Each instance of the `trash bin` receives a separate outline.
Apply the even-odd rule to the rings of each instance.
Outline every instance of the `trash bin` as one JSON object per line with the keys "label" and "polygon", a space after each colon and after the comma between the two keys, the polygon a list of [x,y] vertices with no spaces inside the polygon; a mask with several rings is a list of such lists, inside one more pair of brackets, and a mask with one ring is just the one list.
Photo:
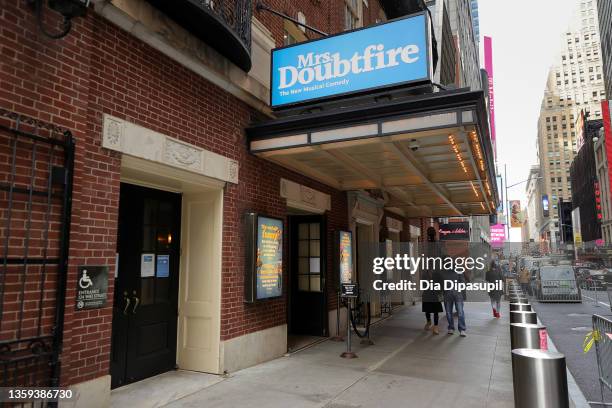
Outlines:
{"label": "trash bin", "polygon": [[509,304],[510,311],[532,311],[532,308],[530,304],[512,303]]}
{"label": "trash bin", "polygon": [[540,349],[541,342],[540,341],[540,330],[546,330],[546,326],[540,324],[522,323],[510,323],[510,331],[511,349],[527,348]]}
{"label": "trash bin", "polygon": [[536,312],[530,311],[510,311],[510,323],[524,323],[537,324],[537,316]]}
{"label": "trash bin", "polygon": [[515,408],[569,408],[569,400],[565,357],[562,353],[520,348],[512,350],[512,362]]}

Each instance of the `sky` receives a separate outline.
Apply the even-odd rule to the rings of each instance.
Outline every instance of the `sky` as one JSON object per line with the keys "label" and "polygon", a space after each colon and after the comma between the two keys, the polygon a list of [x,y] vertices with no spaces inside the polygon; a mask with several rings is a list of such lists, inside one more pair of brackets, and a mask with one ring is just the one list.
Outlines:
{"label": "sky", "polygon": [[[537,135],[537,125],[542,97],[545,88],[548,71],[561,49],[563,35],[569,26],[572,16],[579,4],[579,0],[545,0],[527,1],[479,0],[481,47],[483,43],[482,36],[491,36],[493,43],[493,58],[496,132],[497,136],[497,161],[499,170],[503,176],[504,164],[507,164],[508,186],[527,179],[530,166],[537,163],[536,143]],[[520,199],[522,207],[526,204],[525,183],[510,189],[508,196],[509,200]],[[510,237],[512,241],[520,240],[520,229],[514,229]]]}

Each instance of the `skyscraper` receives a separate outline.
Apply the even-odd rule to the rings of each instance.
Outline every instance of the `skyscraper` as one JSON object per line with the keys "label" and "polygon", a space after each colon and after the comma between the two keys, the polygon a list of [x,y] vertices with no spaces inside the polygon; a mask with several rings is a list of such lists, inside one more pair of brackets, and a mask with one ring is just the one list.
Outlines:
{"label": "skyscraper", "polygon": [[608,0],[598,0],[598,15],[600,31],[602,57],[603,65],[604,80],[608,99],[612,99],[612,1]]}
{"label": "skyscraper", "polygon": [[598,119],[602,118],[600,101],[605,98],[600,49],[599,29],[597,19],[595,0],[580,0],[578,11],[568,29],[563,35],[561,51],[549,72],[538,122],[538,155],[542,180],[542,194],[547,196],[551,206],[548,218],[540,213],[539,232],[541,238],[554,243],[559,241],[559,222],[557,218],[559,197],[566,201],[571,201],[570,165],[580,146],[582,111],[588,112],[588,119]]}
{"label": "skyscraper", "polygon": [[478,0],[470,0],[470,7],[472,19],[472,23],[474,36],[477,46],[478,47],[480,43],[479,19],[479,17]]}

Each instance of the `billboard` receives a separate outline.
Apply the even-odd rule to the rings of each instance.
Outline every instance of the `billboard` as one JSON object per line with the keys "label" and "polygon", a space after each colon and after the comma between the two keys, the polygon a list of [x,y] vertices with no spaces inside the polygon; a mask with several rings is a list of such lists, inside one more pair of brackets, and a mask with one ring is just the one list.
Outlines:
{"label": "billboard", "polygon": [[572,212],[571,215],[572,219],[573,233],[574,245],[579,248],[582,244],[581,226],[580,221],[580,207],[576,207]]}
{"label": "billboard", "polygon": [[430,40],[430,26],[427,14],[421,13],[400,19],[319,39],[272,50],[270,103],[273,108],[292,105],[381,88],[386,88],[403,84],[430,82],[432,75]]}
{"label": "billboard", "polygon": [[509,204],[511,213],[511,218],[510,222],[511,228],[521,228],[521,222],[520,217],[521,209],[520,200],[511,200]]}
{"label": "billboard", "polygon": [[491,246],[497,248],[502,247],[506,240],[506,229],[504,224],[496,224],[490,226],[490,240]]}
{"label": "billboard", "polygon": [[[607,158],[612,158],[612,104],[609,100],[605,100],[601,102],[602,108],[602,114],[604,129],[604,144]],[[608,191],[612,191],[612,166],[608,163],[608,182],[609,184]]]}
{"label": "billboard", "polygon": [[493,61],[492,42],[492,38],[484,35],[484,47],[485,69],[488,75],[489,104],[490,116],[490,128],[491,140],[493,148],[494,158],[496,158],[496,141],[495,118],[495,103],[493,79]]}
{"label": "billboard", "polygon": [[250,302],[278,297],[282,296],[283,252],[283,239],[284,227],[282,219],[269,217],[249,212],[247,216],[247,255],[245,285],[245,301]]}

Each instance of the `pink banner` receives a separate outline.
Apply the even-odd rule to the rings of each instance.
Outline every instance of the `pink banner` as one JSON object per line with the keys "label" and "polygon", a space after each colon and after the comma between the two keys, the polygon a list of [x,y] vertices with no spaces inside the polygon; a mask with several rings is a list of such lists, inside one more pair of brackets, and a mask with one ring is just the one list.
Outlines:
{"label": "pink banner", "polygon": [[506,240],[506,229],[504,224],[496,224],[490,226],[490,242],[492,247],[502,247]]}
{"label": "pink banner", "polygon": [[493,78],[494,80],[493,65],[492,38],[484,35],[484,47],[485,69],[488,75],[488,82],[490,104],[489,108],[490,112],[491,139],[494,155],[495,159],[497,154],[496,149],[496,141],[495,118],[495,112],[494,108],[495,104],[494,91]]}

